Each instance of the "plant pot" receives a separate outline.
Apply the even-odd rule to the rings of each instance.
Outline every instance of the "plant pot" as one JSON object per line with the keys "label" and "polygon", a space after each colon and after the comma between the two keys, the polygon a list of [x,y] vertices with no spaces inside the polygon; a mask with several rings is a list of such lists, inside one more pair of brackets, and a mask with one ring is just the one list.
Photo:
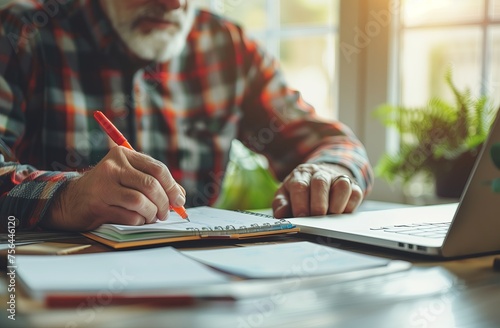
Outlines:
{"label": "plant pot", "polygon": [[443,198],[460,198],[464,189],[469,176],[477,157],[478,151],[474,150],[463,154],[453,160],[442,160],[434,167],[433,171],[435,179],[435,188],[436,196]]}

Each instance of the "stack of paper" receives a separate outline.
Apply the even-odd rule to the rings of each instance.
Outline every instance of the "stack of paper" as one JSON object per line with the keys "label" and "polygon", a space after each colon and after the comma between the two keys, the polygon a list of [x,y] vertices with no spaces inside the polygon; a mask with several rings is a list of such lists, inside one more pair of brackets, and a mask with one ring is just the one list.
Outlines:
{"label": "stack of paper", "polygon": [[40,298],[48,294],[74,293],[76,292],[101,294],[107,297],[128,292],[145,292],[149,293],[163,290],[212,284],[224,283],[228,281],[227,277],[181,254],[171,247],[163,247],[152,249],[118,252],[57,256],[20,255],[16,257],[16,262],[18,278],[33,298]]}

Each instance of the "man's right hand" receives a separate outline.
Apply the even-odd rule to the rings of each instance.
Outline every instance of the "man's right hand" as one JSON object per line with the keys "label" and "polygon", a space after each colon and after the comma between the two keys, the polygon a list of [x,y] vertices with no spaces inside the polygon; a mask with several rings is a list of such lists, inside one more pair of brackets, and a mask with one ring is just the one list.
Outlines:
{"label": "man's right hand", "polygon": [[52,204],[42,225],[47,228],[76,231],[92,230],[105,223],[111,223],[129,225],[141,225],[154,222],[158,219],[166,220],[171,206],[182,206],[185,202],[185,191],[176,183],[166,165],[146,155],[118,146],[111,149],[105,157],[93,168],[86,172],[82,176],[68,182],[67,186],[60,192]]}

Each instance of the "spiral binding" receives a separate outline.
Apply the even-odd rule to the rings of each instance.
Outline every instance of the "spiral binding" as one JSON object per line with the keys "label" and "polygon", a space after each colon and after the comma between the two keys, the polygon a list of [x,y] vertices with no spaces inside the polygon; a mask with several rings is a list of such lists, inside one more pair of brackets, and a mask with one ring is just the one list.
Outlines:
{"label": "spiral binding", "polygon": [[[223,234],[227,233],[228,231],[236,233],[236,232],[243,233],[249,233],[265,231],[270,230],[278,230],[287,229],[291,224],[290,222],[284,219],[276,219],[276,223],[264,223],[260,225],[257,223],[253,223],[248,226],[244,225],[240,226],[237,228],[233,225],[228,225],[224,227],[219,225],[212,227],[194,228],[190,227],[185,229],[195,233],[202,234],[206,233]],[[261,217],[270,218],[275,218],[271,215],[262,213],[250,212],[252,211],[235,210],[236,212],[253,215]]]}
{"label": "spiral binding", "polygon": [[[266,214],[242,210],[235,210],[236,212],[253,215],[261,217],[271,218],[275,218],[274,216]],[[291,225],[291,223],[287,220],[283,219],[279,219],[276,223],[272,224],[275,226],[279,225],[281,229],[285,229]],[[271,227],[271,223],[265,223],[260,226],[257,224],[252,224],[251,227],[253,228],[257,228],[253,226],[257,226],[260,230],[253,230],[258,232],[259,231],[264,230],[261,228],[267,228]]]}

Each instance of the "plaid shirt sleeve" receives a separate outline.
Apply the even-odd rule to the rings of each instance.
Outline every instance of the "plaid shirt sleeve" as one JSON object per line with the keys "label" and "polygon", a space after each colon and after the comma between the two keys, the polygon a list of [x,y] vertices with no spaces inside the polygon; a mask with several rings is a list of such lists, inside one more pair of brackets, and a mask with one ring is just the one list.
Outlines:
{"label": "plaid shirt sleeve", "polygon": [[243,104],[243,111],[244,115],[241,126],[240,138],[247,147],[266,156],[277,177],[281,180],[297,166],[302,163],[331,163],[343,166],[351,172],[365,194],[371,190],[373,183],[373,173],[364,147],[351,130],[345,125],[337,121],[328,121],[317,116],[313,108],[301,98],[300,93],[289,88],[275,60],[260,50],[256,43],[246,38],[239,28],[235,28],[232,32],[233,38],[240,39],[246,70],[246,94]]}
{"label": "plaid shirt sleeve", "polygon": [[21,164],[9,157],[15,154],[16,145],[24,133],[25,126],[24,122],[25,98],[29,92],[29,77],[26,72],[30,65],[23,64],[30,62],[30,45],[21,37],[23,24],[9,16],[0,18],[0,70],[0,138],[3,143],[0,160],[0,231],[7,231],[8,217],[16,217],[16,228],[25,230],[32,229],[37,226],[49,207],[54,194],[64,185],[67,180],[79,174],[74,172],[52,172],[36,170],[33,166]]}

